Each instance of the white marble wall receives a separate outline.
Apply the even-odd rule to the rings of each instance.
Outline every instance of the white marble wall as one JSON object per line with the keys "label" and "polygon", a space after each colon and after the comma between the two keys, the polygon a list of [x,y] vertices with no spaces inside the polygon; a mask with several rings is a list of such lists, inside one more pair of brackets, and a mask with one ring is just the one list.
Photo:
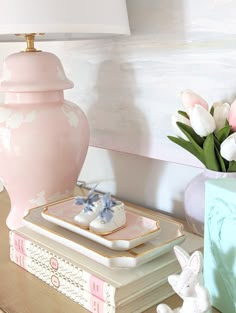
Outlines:
{"label": "white marble wall", "polygon": [[[91,146],[137,154],[133,155],[97,149],[91,147],[80,178],[90,183],[101,181],[100,189],[109,190],[121,197],[150,207],[168,211],[181,216],[183,212],[183,190],[190,179],[201,170],[180,164],[199,166],[198,162],[186,152],[169,141],[166,136],[172,133],[170,122],[170,115],[181,107],[180,92],[185,89],[191,89],[202,95],[210,103],[219,100],[232,102],[236,95],[236,0],[127,0],[132,36],[97,41],[38,43],[39,48],[56,53],[62,59],[67,75],[75,82],[75,88],[66,92],[67,98],[79,104],[88,116],[91,130]],[[0,44],[0,62],[8,54],[19,50],[24,44],[11,43]]]}

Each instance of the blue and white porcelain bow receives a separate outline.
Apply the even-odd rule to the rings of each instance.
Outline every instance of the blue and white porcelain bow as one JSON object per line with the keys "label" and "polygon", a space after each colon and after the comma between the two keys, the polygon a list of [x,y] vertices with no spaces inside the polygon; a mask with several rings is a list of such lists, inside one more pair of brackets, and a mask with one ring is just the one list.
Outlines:
{"label": "blue and white porcelain bow", "polygon": [[85,212],[92,211],[93,211],[94,203],[98,201],[99,199],[99,194],[95,194],[95,188],[98,186],[96,185],[90,190],[87,196],[88,197],[81,197],[79,196],[75,198],[75,204],[78,205],[85,205],[83,209]]}
{"label": "blue and white porcelain bow", "polygon": [[111,194],[109,193],[105,193],[102,199],[103,205],[103,209],[99,214],[100,217],[107,222],[108,222],[112,219],[113,215],[113,212],[112,207],[116,206],[117,204],[117,202],[113,199],[111,198]]}

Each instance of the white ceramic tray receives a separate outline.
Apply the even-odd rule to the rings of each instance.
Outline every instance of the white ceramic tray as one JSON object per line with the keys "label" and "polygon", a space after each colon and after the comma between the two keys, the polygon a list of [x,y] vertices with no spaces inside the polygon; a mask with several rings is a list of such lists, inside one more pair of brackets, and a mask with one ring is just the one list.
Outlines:
{"label": "white ceramic tray", "polygon": [[43,210],[42,215],[48,221],[58,225],[85,237],[114,250],[125,251],[133,248],[139,245],[151,240],[156,237],[160,230],[159,222],[157,220],[143,216],[141,213],[130,212],[128,208],[126,210],[126,223],[125,227],[119,230],[108,235],[99,235],[92,232],[86,229],[79,227],[79,225],[74,222],[74,217],[82,210],[83,206],[74,204],[74,198],[62,201],[56,204],[49,205]]}
{"label": "white ceramic tray", "polygon": [[[30,210],[24,218],[24,222],[25,226],[70,248],[106,266],[114,268],[130,268],[138,266],[154,259],[161,255],[166,253],[172,249],[174,245],[179,244],[183,241],[185,237],[182,224],[167,218],[165,218],[157,213],[150,210],[150,214],[145,213],[145,216],[159,221],[161,230],[154,239],[127,251],[118,251],[112,250],[89,239],[74,233],[53,223],[49,222],[43,218],[41,214],[45,207],[39,207]],[[129,210],[135,213],[139,213],[143,210],[128,207]]]}

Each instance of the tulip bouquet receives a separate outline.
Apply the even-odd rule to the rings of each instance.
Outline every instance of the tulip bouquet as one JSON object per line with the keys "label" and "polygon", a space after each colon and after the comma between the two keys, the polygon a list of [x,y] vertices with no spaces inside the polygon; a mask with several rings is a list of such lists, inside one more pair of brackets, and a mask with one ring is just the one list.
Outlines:
{"label": "tulip bouquet", "polygon": [[215,102],[209,109],[208,103],[201,97],[188,89],[182,93],[182,101],[185,111],[178,111],[177,114],[172,116],[172,124],[176,132],[177,137],[172,136],[168,136],[169,139],[188,151],[200,160],[204,164],[206,168],[214,171],[225,172],[236,172],[236,100],[230,105],[226,103]]}

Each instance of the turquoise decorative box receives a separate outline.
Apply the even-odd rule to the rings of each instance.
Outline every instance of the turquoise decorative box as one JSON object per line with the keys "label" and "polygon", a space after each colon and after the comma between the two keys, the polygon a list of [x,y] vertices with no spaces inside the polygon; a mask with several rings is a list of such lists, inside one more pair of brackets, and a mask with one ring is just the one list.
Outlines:
{"label": "turquoise decorative box", "polygon": [[208,289],[211,297],[212,305],[222,312],[225,313],[231,313],[236,312],[236,179],[228,179],[224,179],[210,180],[206,182],[205,203],[205,224],[204,247],[204,277],[206,286]]}

